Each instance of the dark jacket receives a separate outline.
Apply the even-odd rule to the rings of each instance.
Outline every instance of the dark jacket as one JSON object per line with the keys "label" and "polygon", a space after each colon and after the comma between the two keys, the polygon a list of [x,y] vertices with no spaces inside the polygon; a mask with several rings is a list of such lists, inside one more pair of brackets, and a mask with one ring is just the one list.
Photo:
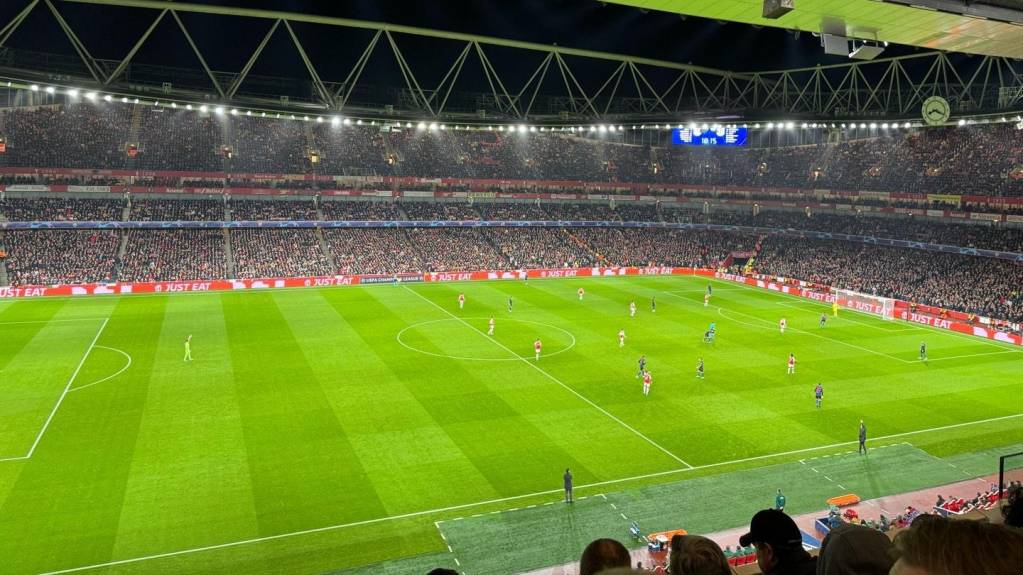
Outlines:
{"label": "dark jacket", "polygon": [[787,559],[777,566],[766,575],[816,575],[817,558],[810,555],[805,550],[800,550],[785,558]]}

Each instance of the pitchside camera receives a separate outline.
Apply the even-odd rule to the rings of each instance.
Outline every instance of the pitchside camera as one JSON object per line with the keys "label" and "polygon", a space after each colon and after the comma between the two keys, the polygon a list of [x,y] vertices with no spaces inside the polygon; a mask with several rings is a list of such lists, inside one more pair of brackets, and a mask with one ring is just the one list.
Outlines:
{"label": "pitchside camera", "polygon": [[762,16],[768,19],[777,19],[783,16],[795,8],[795,0],[764,0]]}

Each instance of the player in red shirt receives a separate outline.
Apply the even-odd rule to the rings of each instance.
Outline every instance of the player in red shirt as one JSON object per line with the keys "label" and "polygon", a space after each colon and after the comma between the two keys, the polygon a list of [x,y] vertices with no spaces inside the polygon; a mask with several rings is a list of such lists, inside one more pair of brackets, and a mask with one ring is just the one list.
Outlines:
{"label": "player in red shirt", "polygon": [[788,360],[787,374],[794,374],[795,372],[796,360],[794,354],[790,353]]}
{"label": "player in red shirt", "polygon": [[542,344],[541,339],[537,338],[534,343],[535,358],[538,362],[541,354]]}
{"label": "player in red shirt", "polygon": [[644,396],[648,396],[650,388],[652,381],[652,377],[649,371],[645,371],[643,377],[643,392]]}
{"label": "player in red shirt", "polygon": [[779,325],[781,334],[784,334],[784,332],[786,328],[787,322],[786,324],[786,320],[784,317],[780,319]]}
{"label": "player in red shirt", "polygon": [[704,295],[704,307],[708,307],[711,296],[711,295],[712,294],[708,293]]}
{"label": "player in red shirt", "polygon": [[464,309],[465,297],[464,293],[459,293],[458,297],[458,301],[459,309]]}
{"label": "player in red shirt", "polygon": [[618,333],[619,346],[620,348],[624,347],[625,338],[625,334],[624,329],[621,329]]}
{"label": "player in red shirt", "polygon": [[583,288],[581,286],[577,291],[579,301],[582,301],[585,293]]}

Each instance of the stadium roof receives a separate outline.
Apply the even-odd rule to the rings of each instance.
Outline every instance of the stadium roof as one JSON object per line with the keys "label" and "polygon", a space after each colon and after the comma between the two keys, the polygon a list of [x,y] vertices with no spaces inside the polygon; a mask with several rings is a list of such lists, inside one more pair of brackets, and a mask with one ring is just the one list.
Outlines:
{"label": "stadium roof", "polygon": [[1023,63],[1002,57],[977,58],[890,45],[882,58],[866,62],[823,53],[814,35],[670,14],[593,1],[542,0],[436,0],[416,4],[394,0],[364,0],[326,5],[292,0],[196,0],[188,3],[159,0],[11,0],[0,3],[0,76],[18,82],[90,89],[132,98],[218,102],[283,111],[342,112],[352,117],[494,122],[656,122],[713,119],[725,121],[785,114],[786,119],[861,118],[918,119],[921,102],[933,94],[946,98],[957,113],[1016,113],[1023,100]]}
{"label": "stadium roof", "polygon": [[764,0],[607,0],[615,3],[653,10],[814,33],[826,33],[864,40],[894,43],[924,48],[1023,59],[1023,0],[794,0],[795,9],[776,19],[762,17]]}

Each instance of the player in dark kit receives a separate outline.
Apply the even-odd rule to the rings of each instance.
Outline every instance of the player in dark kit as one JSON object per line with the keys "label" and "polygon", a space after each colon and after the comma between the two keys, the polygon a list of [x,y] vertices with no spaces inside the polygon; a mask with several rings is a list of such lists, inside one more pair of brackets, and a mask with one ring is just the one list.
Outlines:
{"label": "player in dark kit", "polygon": [[638,363],[639,367],[639,371],[637,373],[636,378],[640,378],[646,370],[646,362],[645,355],[640,357]]}
{"label": "player in dark kit", "polygon": [[824,392],[822,385],[818,383],[815,388],[814,392],[816,408],[821,408],[822,400]]}
{"label": "player in dark kit", "polygon": [[820,328],[824,328],[826,324],[827,319],[827,315],[825,314],[821,314],[819,322],[819,326]]}
{"label": "player in dark kit", "polygon": [[513,304],[513,298],[509,297],[508,300],[508,312],[510,313],[512,312]]}
{"label": "player in dark kit", "polygon": [[927,362],[927,351],[925,342],[921,342],[919,352],[919,357],[920,361]]}
{"label": "player in dark kit", "polygon": [[858,438],[859,440],[859,453],[866,454],[867,452],[866,444],[867,436],[867,430],[865,424],[861,419],[859,426],[859,434]]}
{"label": "player in dark kit", "polygon": [[651,300],[651,312],[656,312],[656,301],[654,297],[652,297]]}
{"label": "player in dark kit", "polygon": [[698,379],[704,379],[704,362],[702,358],[699,358],[698,361],[696,371],[696,375]]}

